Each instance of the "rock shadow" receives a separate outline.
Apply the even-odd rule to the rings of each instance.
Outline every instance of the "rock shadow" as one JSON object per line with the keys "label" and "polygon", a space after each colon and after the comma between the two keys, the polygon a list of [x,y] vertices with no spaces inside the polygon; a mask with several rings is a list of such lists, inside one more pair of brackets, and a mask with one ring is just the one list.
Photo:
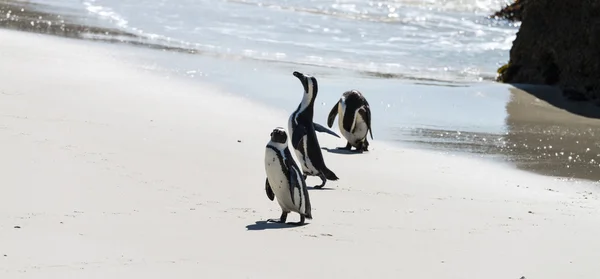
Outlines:
{"label": "rock shadow", "polygon": [[551,86],[529,85],[509,86],[510,96],[506,108],[505,129],[506,133],[502,137],[502,142],[498,147],[497,151],[506,156],[517,168],[548,176],[591,180],[596,181],[600,180],[600,172],[598,172],[598,154],[600,154],[600,147],[597,143],[600,132],[600,108],[591,102],[568,100],[559,89]]}
{"label": "rock shadow", "polygon": [[559,88],[552,86],[544,85],[522,84],[507,83],[509,85],[526,92],[531,95],[555,107],[583,117],[596,119],[600,119],[600,107],[592,102],[575,100],[566,96]]}

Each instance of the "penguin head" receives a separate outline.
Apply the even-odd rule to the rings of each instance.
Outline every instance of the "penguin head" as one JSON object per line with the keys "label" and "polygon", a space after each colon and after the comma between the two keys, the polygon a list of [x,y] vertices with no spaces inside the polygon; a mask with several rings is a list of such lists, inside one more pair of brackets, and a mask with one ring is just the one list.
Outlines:
{"label": "penguin head", "polygon": [[300,80],[304,88],[305,98],[308,97],[308,100],[313,100],[316,98],[318,90],[318,84],[316,78],[312,76],[308,75],[295,71],[292,74]]}
{"label": "penguin head", "polygon": [[276,127],[271,133],[270,135],[271,137],[271,141],[284,144],[287,142],[287,134],[284,128],[280,127]]}

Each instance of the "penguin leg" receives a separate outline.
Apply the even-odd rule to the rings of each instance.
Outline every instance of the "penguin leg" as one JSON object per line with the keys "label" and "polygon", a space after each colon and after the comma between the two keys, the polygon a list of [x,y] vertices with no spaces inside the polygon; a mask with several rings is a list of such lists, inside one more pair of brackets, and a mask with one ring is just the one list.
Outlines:
{"label": "penguin leg", "polygon": [[322,173],[321,173],[318,175],[319,177],[322,181],[323,182],[319,185],[314,186],[315,189],[319,189],[323,188],[327,180],[326,176]]}
{"label": "penguin leg", "polygon": [[282,211],[282,213],[279,219],[279,220],[272,219],[268,219],[267,222],[280,223],[285,223],[287,218],[288,212]]}
{"label": "penguin leg", "polygon": [[365,139],[363,143],[362,144],[362,151],[369,151],[368,148],[369,147],[369,143],[366,137],[365,138]]}
{"label": "penguin leg", "polygon": [[300,225],[304,225],[305,223],[305,216],[301,214],[300,215],[300,221],[298,222],[290,222],[289,224],[300,226]]}
{"label": "penguin leg", "polygon": [[362,153],[369,150],[368,149],[369,144],[366,138],[362,141],[357,143],[357,144],[356,148],[354,152],[357,153]]}

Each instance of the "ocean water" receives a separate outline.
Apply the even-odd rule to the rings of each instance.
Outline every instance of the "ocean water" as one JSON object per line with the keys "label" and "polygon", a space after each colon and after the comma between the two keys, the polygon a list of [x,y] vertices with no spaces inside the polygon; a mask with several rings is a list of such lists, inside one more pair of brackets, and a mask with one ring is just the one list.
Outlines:
{"label": "ocean water", "polygon": [[[490,14],[506,5],[508,1],[492,0],[399,0],[391,1],[341,0],[39,0],[35,1],[4,1],[18,4],[26,10],[43,10],[64,15],[55,25],[66,19],[82,24],[121,32],[94,32],[80,37],[111,42],[134,43],[135,47],[124,47],[120,44],[111,44],[123,59],[142,69],[218,85],[228,91],[248,97],[291,112],[300,102],[302,87],[291,72],[299,71],[315,75],[319,81],[319,93],[315,109],[315,121],[325,125],[328,111],[344,91],[354,88],[362,91],[370,102],[373,113],[373,135],[375,139],[453,154],[460,153],[501,161],[522,169],[560,177],[600,180],[600,146],[595,139],[600,132],[600,123],[596,120],[584,119],[542,102],[515,88],[494,82],[497,68],[508,61],[509,52],[520,24],[489,18]],[[13,12],[5,19],[24,22],[20,28],[39,25],[46,29],[43,16],[20,17]],[[340,138],[340,147],[346,142]]]}
{"label": "ocean water", "polygon": [[80,6],[93,16],[100,18],[120,29],[134,33],[159,43],[192,49],[202,52],[231,57],[244,57],[259,60],[351,70],[376,75],[421,80],[437,80],[449,82],[475,82],[494,79],[496,69],[507,61],[509,50],[518,28],[518,24],[488,18],[489,14],[505,5],[507,1],[491,0],[462,0],[426,1],[404,0],[389,1],[289,0],[84,0],[80,1],[50,1],[63,5]]}

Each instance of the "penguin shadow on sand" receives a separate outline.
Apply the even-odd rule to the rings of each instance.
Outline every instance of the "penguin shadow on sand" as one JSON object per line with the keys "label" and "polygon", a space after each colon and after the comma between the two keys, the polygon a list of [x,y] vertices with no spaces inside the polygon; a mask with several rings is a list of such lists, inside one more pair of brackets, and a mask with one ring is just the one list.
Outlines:
{"label": "penguin shadow on sand", "polygon": [[250,231],[263,230],[276,229],[295,228],[307,225],[309,223],[300,224],[302,225],[287,223],[276,223],[265,220],[264,221],[260,220],[262,221],[256,221],[255,224],[251,224],[246,226],[246,229]]}
{"label": "penguin shadow on sand", "polygon": [[336,189],[334,188],[330,188],[322,187],[324,188],[319,188],[315,186],[307,186],[307,190],[323,191],[334,190]]}
{"label": "penguin shadow on sand", "polygon": [[349,155],[354,155],[361,154],[365,153],[363,151],[355,150],[350,150],[343,147],[332,148],[322,147],[321,149],[326,151],[330,153],[336,154]]}

